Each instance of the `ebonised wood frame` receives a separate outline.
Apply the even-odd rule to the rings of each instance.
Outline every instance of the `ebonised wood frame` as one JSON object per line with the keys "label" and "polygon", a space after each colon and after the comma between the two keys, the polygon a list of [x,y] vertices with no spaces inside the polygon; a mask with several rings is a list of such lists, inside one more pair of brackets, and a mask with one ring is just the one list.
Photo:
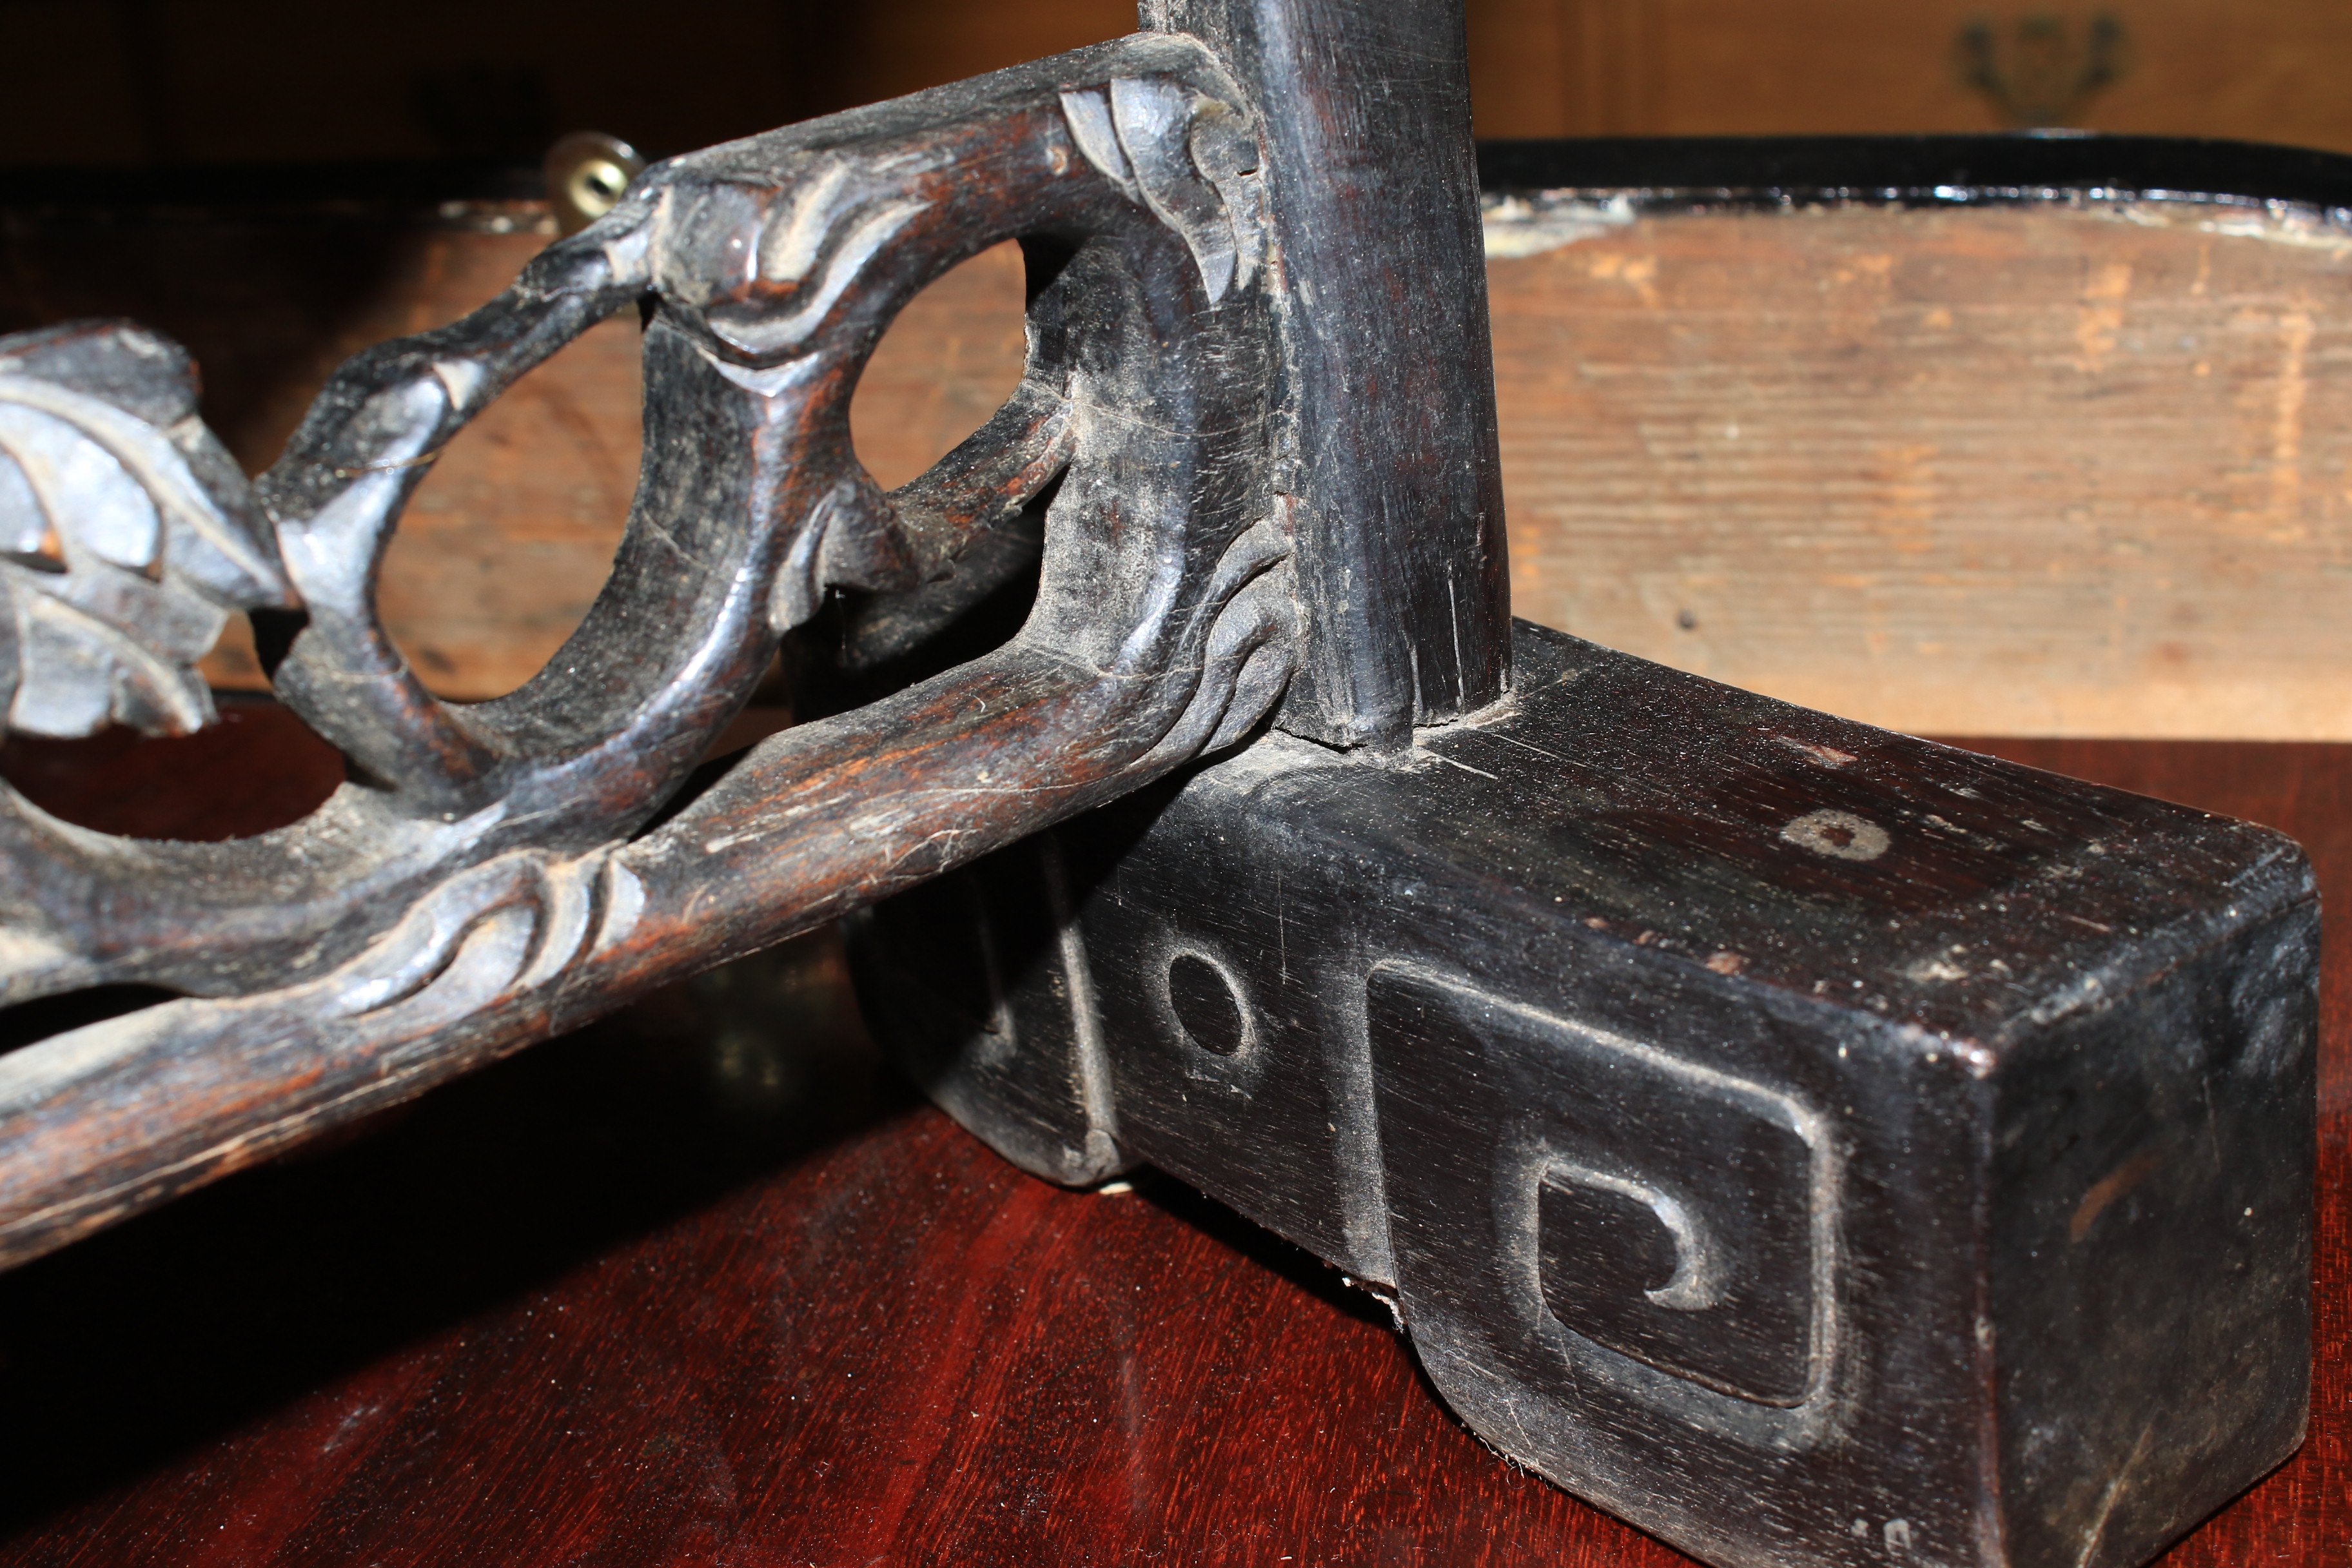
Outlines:
{"label": "ebonised wood frame", "polygon": [[[2295,1449],[2308,1412],[2317,906],[2301,853],[2277,837],[1789,708],[1521,625],[1509,700],[1417,739],[1384,768],[1275,735],[858,917],[856,946],[868,1013],[935,1100],[1019,1165],[1066,1183],[1151,1164],[1172,1171],[1311,1250],[1389,1302],[1440,1393],[1494,1447],[1712,1563],[2139,1563]],[[2341,222],[2342,162],[2315,154],[2267,167],[2247,148],[1990,139],[1490,145],[1481,159],[1489,197],[1685,210],[1848,203],[1923,205],[2198,197],[2291,205]]]}
{"label": "ebonised wood frame", "polygon": [[[1509,621],[1459,9],[1354,0],[1146,0],[1143,32],[1125,40],[667,162],[464,322],[362,354],[335,376],[280,464],[249,486],[195,418],[193,366],[151,332],[96,322],[0,342],[0,616],[9,725],[38,734],[195,727],[210,710],[188,667],[231,610],[253,612],[283,701],[345,756],[349,783],[298,826],[223,847],[108,838],[0,795],[0,983],[12,1001],[134,984],[180,996],[0,1058],[0,1264],[21,1260],[704,966],[860,910],[871,1006],[940,1102],[1020,1165],[1065,1183],[1161,1163],[1307,1246],[1389,1301],[1448,1401],[1504,1452],[1716,1563],[2137,1563],[2300,1441],[2308,1361],[2316,903],[2300,851],[2275,836],[1807,714]],[[462,709],[430,696],[378,624],[373,576],[406,498],[466,418],[588,325],[635,307],[646,325],[646,446],[637,504],[609,586],[572,644],[512,697]],[[958,259],[1018,237],[1031,265],[1029,371],[1011,403],[929,475],[885,496],[849,448],[847,397],[891,312]],[[788,637],[838,601],[845,686],[943,646],[974,600],[1018,573],[1041,537],[1034,605],[997,648],[768,741],[698,794],[688,775]]]}
{"label": "ebonised wood frame", "polygon": [[1312,1251],[1390,1303],[1438,1392],[1488,1444],[1709,1563],[2137,1564],[2294,1450],[2309,1403],[2318,908],[2305,858],[2280,835],[1797,709],[1519,622],[1512,700],[1378,767],[1281,735],[1159,784],[880,907],[853,927],[866,1016],[936,1100],[1018,1165],[1060,1182],[1162,1167]]}
{"label": "ebonised wood frame", "polygon": [[[182,729],[206,716],[185,660],[231,606],[280,616],[280,697],[346,754],[352,783],[296,828],[221,847],[105,840],[8,803],[6,993],[16,1000],[100,984],[163,984],[190,996],[16,1053],[5,1066],[1,1256],[25,1258],[297,1137],[613,1005],[665,976],[767,943],[1108,796],[1249,729],[1281,694],[1291,666],[1287,521],[1269,485],[1282,384],[1253,122],[1244,97],[1197,42],[1148,36],[663,164],[605,221],[546,253],[509,294],[456,326],[362,355],[331,384],[285,458],[249,492],[193,421],[190,369],[151,334],[100,324],[6,344],[14,724],[64,734],[115,721]],[[372,574],[402,502],[467,416],[588,324],[632,307],[646,312],[646,470],[613,582],[562,656],[513,698],[458,710],[425,694],[373,617]],[[837,588],[911,589],[1052,485],[1041,605],[1016,641],[955,676],[772,742],[657,828],[643,831],[748,694],[787,631]],[[1015,234],[1040,250],[1031,374],[1007,409],[929,476],[885,499],[848,450],[845,408],[857,367],[898,305],[956,260]],[[74,463],[110,477],[104,493],[73,490]]]}
{"label": "ebonised wood frame", "polygon": [[[351,783],[303,824],[247,842],[204,846],[106,838],[0,798],[0,984],[10,1001],[127,983],[185,997],[39,1043],[0,1065],[0,1260],[20,1259],[622,1001],[664,978],[782,939],[1241,740],[1267,717],[1329,742],[1399,748],[1415,725],[1485,707],[1504,689],[1503,566],[1457,16],[1440,6],[1349,23],[1354,45],[1328,57],[1310,6],[1151,16],[1135,37],[658,164],[604,221],[549,249],[505,296],[453,327],[373,350],[337,374],[278,465],[249,488],[194,417],[194,367],[152,333],[97,322],[0,343],[0,584],[8,594],[8,721],[36,734],[201,724],[209,700],[188,667],[230,610],[254,611],[280,699],[345,754]],[[587,325],[633,307],[646,319],[647,434],[643,480],[613,579],[577,636],[511,698],[460,709],[426,693],[373,616],[373,572],[403,503],[467,417]],[[961,556],[991,572],[990,529],[1042,509],[1045,555],[1036,605],[1017,637],[957,671],[769,742],[687,804],[677,792],[793,629],[840,592],[906,598],[891,637],[913,637]],[[849,449],[845,410],[860,363],[898,307],[954,262],[1010,237],[1032,257],[1031,365],[1014,399],[933,472],[885,498]],[[1366,330],[1361,301],[1410,298],[1397,331]]]}

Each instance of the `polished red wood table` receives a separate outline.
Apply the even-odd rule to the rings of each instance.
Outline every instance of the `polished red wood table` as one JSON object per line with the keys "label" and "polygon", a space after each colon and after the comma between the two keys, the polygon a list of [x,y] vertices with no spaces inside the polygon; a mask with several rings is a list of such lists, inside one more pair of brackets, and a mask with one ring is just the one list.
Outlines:
{"label": "polished red wood table", "polygon": [[[1688,1560],[1495,1457],[1449,1417],[1380,1309],[1310,1258],[1171,1181],[1146,1179],[1120,1194],[1060,1192],[1015,1173],[894,1082],[860,1035],[832,947],[816,941],[703,977],[362,1127],[0,1279],[0,1564],[627,1565],[1079,1564],[1670,1564]],[[2316,1378],[2311,1437],[2296,1458],[2180,1544],[2170,1564],[2352,1563],[2347,1472],[2347,1148],[2352,1116],[2344,926],[2326,942]],[[0,770],[51,808],[96,826],[150,833],[248,832],[299,813],[331,785],[337,765],[270,708],[252,706],[186,742],[7,745]],[[1977,741],[1982,750],[2283,827],[2310,847],[2329,900],[2352,900],[2352,746]]]}

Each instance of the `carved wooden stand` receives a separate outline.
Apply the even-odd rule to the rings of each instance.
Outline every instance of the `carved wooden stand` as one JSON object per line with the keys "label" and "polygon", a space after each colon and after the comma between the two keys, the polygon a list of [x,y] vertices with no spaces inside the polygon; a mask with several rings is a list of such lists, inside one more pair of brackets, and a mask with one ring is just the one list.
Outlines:
{"label": "carved wooden stand", "polygon": [[[1391,1303],[1447,1400],[1497,1448],[1714,1563],[2138,1563],[2299,1441],[2307,1368],[2317,908],[2301,852],[2279,836],[1792,710],[1509,620],[1459,12],[1327,0],[1153,0],[1135,37],[655,165],[607,217],[550,248],[504,297],[454,327],[373,350],[339,372],[281,462],[249,487],[194,417],[193,367],[153,334],[107,322],[0,341],[0,574],[11,727],[45,735],[202,724],[210,700],[189,669],[233,609],[251,611],[282,700],[346,756],[350,782],[297,827],[222,846],[108,838],[0,796],[0,973],[14,1001],[128,983],[179,994],[0,1060],[0,1261],[19,1261],[698,969],[856,910],[870,1007],[940,1103],[1019,1165],[1069,1184],[1160,1164],[1335,1262]],[[406,497],[466,419],[587,326],[634,306],[646,322],[645,473],[612,583],[563,652],[511,698],[460,708],[428,695],[376,620],[373,575]],[[849,448],[847,397],[890,314],[953,263],[1012,237],[1029,257],[1031,361],[1020,393],[931,474],[885,496]],[[688,775],[789,637],[817,719],[765,742],[705,788]],[[992,647],[987,616],[1035,574],[1026,616]]]}

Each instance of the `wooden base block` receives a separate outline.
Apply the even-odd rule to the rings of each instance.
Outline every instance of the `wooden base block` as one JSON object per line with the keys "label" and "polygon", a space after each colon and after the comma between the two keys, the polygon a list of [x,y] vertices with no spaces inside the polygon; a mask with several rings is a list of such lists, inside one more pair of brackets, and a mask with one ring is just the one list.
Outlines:
{"label": "wooden base block", "polygon": [[869,1013],[944,1106],[1022,1165],[1067,1183],[1150,1164],[1179,1173],[1392,1300],[1438,1389],[1496,1447],[1710,1563],[2138,1563],[2295,1448],[2307,1408],[2318,916],[2308,863],[2278,834],[1785,706],[1520,623],[1514,700],[1385,765],[1279,737],[885,909],[864,948]]}

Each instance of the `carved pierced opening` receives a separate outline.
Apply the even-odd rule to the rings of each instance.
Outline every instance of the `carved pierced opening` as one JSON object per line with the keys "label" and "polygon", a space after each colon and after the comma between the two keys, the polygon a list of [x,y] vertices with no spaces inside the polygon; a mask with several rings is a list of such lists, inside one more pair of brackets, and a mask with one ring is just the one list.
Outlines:
{"label": "carved pierced opening", "polygon": [[[513,691],[540,669],[579,625],[604,583],[625,527],[637,478],[642,426],[641,326],[625,315],[601,324],[527,375],[453,439],[409,505],[385,557],[378,602],[388,632],[428,688],[445,698],[478,701]],[[859,455],[882,486],[892,489],[924,471],[989,418],[1019,384],[1024,351],[1023,263],[1018,247],[1007,242],[968,261],[927,288],[893,323],[863,374],[850,416]]]}
{"label": "carved pierced opening", "polygon": [[384,558],[377,604],[386,630],[426,686],[444,698],[476,701],[513,691],[541,669],[578,626],[606,580],[637,483],[642,425],[641,324],[625,313],[599,324],[520,380],[452,439],[408,505]]}
{"label": "carved pierced opening", "polygon": [[133,984],[110,984],[38,998],[0,1009],[0,1056],[71,1031],[121,1017],[178,999],[175,993],[157,987]]}
{"label": "carved pierced opening", "polygon": [[[149,737],[118,725],[84,739],[55,740],[13,734],[0,743],[0,779],[34,806],[60,820],[92,830],[139,838],[216,842],[250,837],[291,825],[314,811],[344,779],[343,759],[289,713],[268,699],[220,693],[217,722],[185,737]],[[0,1007],[0,1054],[176,999],[176,993],[158,987],[128,984],[94,986]]]}
{"label": "carved pierced opening", "polygon": [[[1025,355],[1026,266],[1019,242],[1005,242],[978,255],[935,280],[899,313],[867,363],[851,405],[852,436],[860,460],[882,488],[894,489],[921,476],[998,412],[1021,385]],[[782,660],[803,719],[856,707],[992,650],[1018,631],[1034,602],[1044,513],[1059,481],[1055,479],[1018,516],[997,524],[961,558],[955,577],[887,599],[837,593],[814,619],[788,637]]]}
{"label": "carved pierced opening", "polygon": [[267,699],[223,695],[218,696],[219,722],[184,737],[146,737],[119,725],[83,740],[52,740],[14,734],[0,742],[0,778],[38,809],[74,826],[132,837],[214,842],[246,837],[289,826],[317,808],[345,777],[342,758],[288,711]]}
{"label": "carved pierced opening", "polygon": [[850,406],[853,438],[860,458],[885,490],[905,484],[925,471],[992,416],[1020,384],[1024,359],[1024,272],[1019,245],[1006,241],[963,263],[928,286],[895,320],[868,362]]}

